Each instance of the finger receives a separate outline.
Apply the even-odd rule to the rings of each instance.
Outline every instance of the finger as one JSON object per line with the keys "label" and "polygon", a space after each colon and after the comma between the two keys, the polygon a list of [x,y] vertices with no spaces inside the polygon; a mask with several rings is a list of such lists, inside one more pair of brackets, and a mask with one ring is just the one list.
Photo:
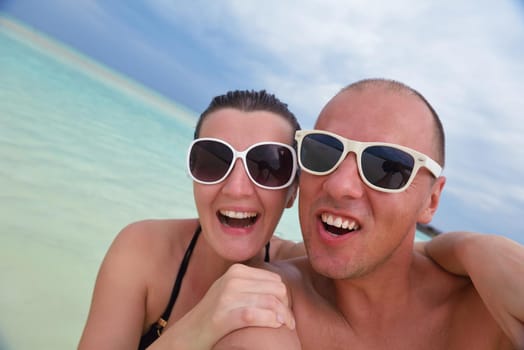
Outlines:
{"label": "finger", "polygon": [[275,297],[287,307],[289,304],[289,300],[287,288],[284,283],[276,281],[258,280],[254,280],[239,278],[232,278],[224,282],[222,295],[225,302],[234,302],[235,299],[242,299],[246,295],[254,294],[265,295],[271,295]]}
{"label": "finger", "polygon": [[250,267],[242,264],[234,264],[227,270],[223,277],[240,277],[257,280],[264,280],[283,281],[280,275],[274,272],[266,270],[259,268]]}
{"label": "finger", "polygon": [[[235,290],[229,293],[224,292],[220,297],[216,305],[216,316],[223,321],[218,322],[229,322],[235,318],[232,315],[243,309],[258,309],[271,311],[274,315],[273,320],[277,320],[281,324],[285,324],[293,330],[294,324],[294,318],[289,306],[287,295],[280,295],[272,293],[272,288],[269,293],[263,292],[264,288],[259,288],[248,292]],[[240,320],[241,325],[244,322]],[[268,283],[261,283],[264,285]]]}
{"label": "finger", "polygon": [[276,312],[275,310],[255,307],[245,307],[232,310],[232,318],[239,321],[238,322],[236,329],[251,326],[277,328],[285,325],[290,329],[295,329],[295,321],[293,316],[289,309]]}
{"label": "finger", "polygon": [[294,329],[295,323],[294,315],[288,305],[281,302],[281,300],[271,294],[249,293],[245,293],[242,297],[237,306],[230,309],[232,313],[238,312],[240,310],[247,310],[242,312],[247,312],[249,317],[251,311],[257,314],[257,310],[266,312],[269,311],[273,316],[270,321],[275,321],[281,325],[284,324],[291,329]]}
{"label": "finger", "polygon": [[253,305],[256,309],[261,310],[268,310],[274,313],[276,320],[282,324],[284,324],[290,328],[290,329],[294,329],[295,325],[295,321],[294,316],[292,310],[288,307],[287,303],[282,303],[280,299],[276,298],[274,295],[262,294],[257,294],[253,296],[255,302]]}

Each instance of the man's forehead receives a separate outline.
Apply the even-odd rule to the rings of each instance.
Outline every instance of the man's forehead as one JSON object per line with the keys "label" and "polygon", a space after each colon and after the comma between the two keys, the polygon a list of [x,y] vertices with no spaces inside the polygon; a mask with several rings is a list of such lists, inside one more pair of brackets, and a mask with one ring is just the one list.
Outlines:
{"label": "man's forehead", "polygon": [[331,100],[319,116],[315,128],[336,133],[342,136],[362,141],[382,141],[410,145],[414,134],[427,133],[428,127],[431,128],[431,116],[424,104],[413,95],[409,95],[401,92],[370,87],[365,89],[343,91]]}
{"label": "man's forehead", "polygon": [[328,103],[319,115],[318,125],[330,120],[339,119],[343,119],[347,121],[356,119],[362,122],[371,118],[380,117],[386,115],[390,115],[396,111],[402,109],[405,104],[406,97],[394,92],[388,91],[373,91],[378,89],[370,88],[363,90],[346,90],[339,93],[331,100]]}

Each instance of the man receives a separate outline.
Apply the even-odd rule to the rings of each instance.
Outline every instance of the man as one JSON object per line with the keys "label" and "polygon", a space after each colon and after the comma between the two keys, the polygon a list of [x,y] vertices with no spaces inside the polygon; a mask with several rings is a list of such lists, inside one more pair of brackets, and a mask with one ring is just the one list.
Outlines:
{"label": "man", "polygon": [[[288,284],[296,321],[296,333],[286,328],[245,328],[226,337],[215,348],[276,348],[298,335],[304,349],[524,349],[524,247],[498,236],[459,234],[444,243],[454,242],[457,253],[448,259],[447,269],[463,274],[466,270],[471,279],[448,273],[426,257],[413,250],[416,223],[429,223],[437,209],[445,178],[440,175],[444,160],[444,133],[438,116],[426,100],[417,92],[401,83],[385,80],[364,80],[351,85],[340,92],[322,110],[314,130],[297,132],[300,164],[303,170],[300,181],[299,212],[302,232],[309,259],[299,259],[273,267]],[[426,247],[430,255],[454,250],[442,249],[442,240],[436,240]]]}

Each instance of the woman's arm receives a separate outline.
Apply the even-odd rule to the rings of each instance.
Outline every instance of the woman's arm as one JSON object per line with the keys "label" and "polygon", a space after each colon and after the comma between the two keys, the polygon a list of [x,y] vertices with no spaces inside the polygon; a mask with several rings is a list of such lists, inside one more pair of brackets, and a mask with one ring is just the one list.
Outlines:
{"label": "woman's arm", "polygon": [[[295,329],[295,321],[289,306],[289,299],[287,295],[287,290],[279,275],[272,272],[239,264],[235,264],[220,278],[212,285],[206,294],[195,307],[165,331],[160,338],[147,349],[166,349],[205,350],[210,349],[223,337],[229,333],[247,327],[284,328],[290,330]],[[231,339],[239,339],[235,337]],[[232,345],[228,342],[224,343]]]}
{"label": "woman's arm", "polygon": [[142,239],[140,233],[131,225],[124,229],[115,239],[107,253],[99,270],[94,289],[89,315],[78,346],[78,350],[97,349],[127,349],[136,348],[141,334],[145,315],[146,288],[145,275],[140,257],[143,251]]}
{"label": "woman's arm", "polygon": [[503,236],[462,232],[454,232],[440,235],[428,242],[425,247],[428,256],[434,260],[445,269],[454,274],[468,276],[488,309],[506,334],[517,344],[524,347],[524,246]]}
{"label": "woman's arm", "polygon": [[[238,328],[224,336],[214,345],[213,350],[272,350],[276,349],[289,350],[298,350],[302,349],[295,325],[294,318],[291,327],[283,325],[275,327],[259,326]],[[282,276],[286,275],[285,270],[286,262],[276,264],[265,264],[264,268],[279,275],[279,281],[283,281]],[[289,308],[292,308],[291,292],[288,281],[285,283],[288,299]]]}

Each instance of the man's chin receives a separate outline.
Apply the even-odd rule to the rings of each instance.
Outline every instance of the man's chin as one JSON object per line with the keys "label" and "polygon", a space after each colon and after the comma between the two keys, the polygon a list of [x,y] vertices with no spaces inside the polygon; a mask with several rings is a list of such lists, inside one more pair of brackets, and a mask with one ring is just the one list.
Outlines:
{"label": "man's chin", "polygon": [[312,267],[315,272],[323,276],[327,277],[331,279],[344,279],[348,277],[348,269],[347,262],[339,263],[332,257],[326,254],[327,255],[311,255],[309,259]]}

